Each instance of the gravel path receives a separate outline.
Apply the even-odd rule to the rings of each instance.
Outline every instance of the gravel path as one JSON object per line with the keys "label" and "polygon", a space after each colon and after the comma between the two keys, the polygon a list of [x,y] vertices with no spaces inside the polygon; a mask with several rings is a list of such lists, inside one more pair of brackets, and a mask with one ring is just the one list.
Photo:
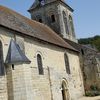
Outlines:
{"label": "gravel path", "polygon": [[98,97],[85,97],[78,99],[81,100],[100,100],[100,96],[96,96]]}

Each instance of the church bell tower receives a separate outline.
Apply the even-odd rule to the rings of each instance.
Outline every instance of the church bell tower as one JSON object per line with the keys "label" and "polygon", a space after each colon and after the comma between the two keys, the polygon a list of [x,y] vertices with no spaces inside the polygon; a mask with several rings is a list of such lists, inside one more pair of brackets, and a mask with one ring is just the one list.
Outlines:
{"label": "church bell tower", "polygon": [[31,16],[32,19],[38,21],[38,22],[46,24],[48,26],[53,30],[64,39],[66,39],[70,40],[74,42],[77,42],[77,40],[75,36],[74,26],[73,24],[73,20],[72,16],[73,10],[71,7],[66,4],[64,0],[35,0],[35,1],[28,11],[30,12]]}

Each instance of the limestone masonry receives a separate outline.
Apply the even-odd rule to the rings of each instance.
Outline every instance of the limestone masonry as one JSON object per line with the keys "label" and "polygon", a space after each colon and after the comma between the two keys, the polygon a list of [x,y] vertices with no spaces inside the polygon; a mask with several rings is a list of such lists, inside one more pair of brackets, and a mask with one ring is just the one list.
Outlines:
{"label": "limestone masonry", "polygon": [[[72,15],[73,9],[64,2],[64,0],[35,0],[35,1],[32,6],[28,10],[31,15],[32,20],[29,19],[15,12],[8,8],[1,6],[0,7],[0,100],[77,100],[84,95],[85,95],[84,88],[85,86],[85,90],[87,86],[90,87],[91,78],[88,77],[86,81],[85,79],[85,75],[90,76],[88,71],[89,67],[88,66],[90,63],[87,66],[86,58],[84,62],[82,57],[86,57],[89,56],[87,50],[88,52],[87,47],[81,46],[77,43],[77,38],[76,40],[75,34]],[[99,64],[96,63],[97,67],[100,66],[99,59],[96,59],[96,60]],[[87,54],[83,55],[86,50]],[[98,54],[94,54],[97,58]],[[86,71],[85,73],[83,72]]]}

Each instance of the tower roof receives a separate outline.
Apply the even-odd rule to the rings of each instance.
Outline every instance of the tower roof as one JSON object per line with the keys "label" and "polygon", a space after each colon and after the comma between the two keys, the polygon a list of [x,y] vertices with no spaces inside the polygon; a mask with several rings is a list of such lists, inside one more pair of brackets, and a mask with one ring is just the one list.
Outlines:
{"label": "tower roof", "polygon": [[57,46],[69,49],[73,51],[78,51],[75,49],[70,45],[66,42],[51,29],[45,25],[41,23],[37,22],[33,20],[31,20],[19,14],[14,11],[13,11],[8,8],[1,6],[0,7],[0,25],[15,31],[19,33],[21,34],[19,35],[25,35],[30,36],[43,41],[48,42],[48,43],[53,44]]}
{"label": "tower roof", "polygon": [[[74,11],[70,6],[66,4],[64,0],[45,0],[45,5],[43,6],[45,6],[49,4],[50,5],[52,3],[59,3],[63,5],[73,12]],[[35,0],[35,1],[29,9],[28,11],[30,12],[30,11],[39,7],[44,7],[40,5],[40,1],[42,0],[38,1],[40,0]],[[47,2],[48,1],[50,2]]]}

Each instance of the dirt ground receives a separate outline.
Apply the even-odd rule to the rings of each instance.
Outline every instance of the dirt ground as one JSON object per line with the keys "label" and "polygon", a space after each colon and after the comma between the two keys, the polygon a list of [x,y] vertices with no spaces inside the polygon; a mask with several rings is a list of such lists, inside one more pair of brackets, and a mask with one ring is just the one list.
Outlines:
{"label": "dirt ground", "polygon": [[96,96],[98,97],[85,97],[78,99],[81,100],[100,100],[100,96]]}

